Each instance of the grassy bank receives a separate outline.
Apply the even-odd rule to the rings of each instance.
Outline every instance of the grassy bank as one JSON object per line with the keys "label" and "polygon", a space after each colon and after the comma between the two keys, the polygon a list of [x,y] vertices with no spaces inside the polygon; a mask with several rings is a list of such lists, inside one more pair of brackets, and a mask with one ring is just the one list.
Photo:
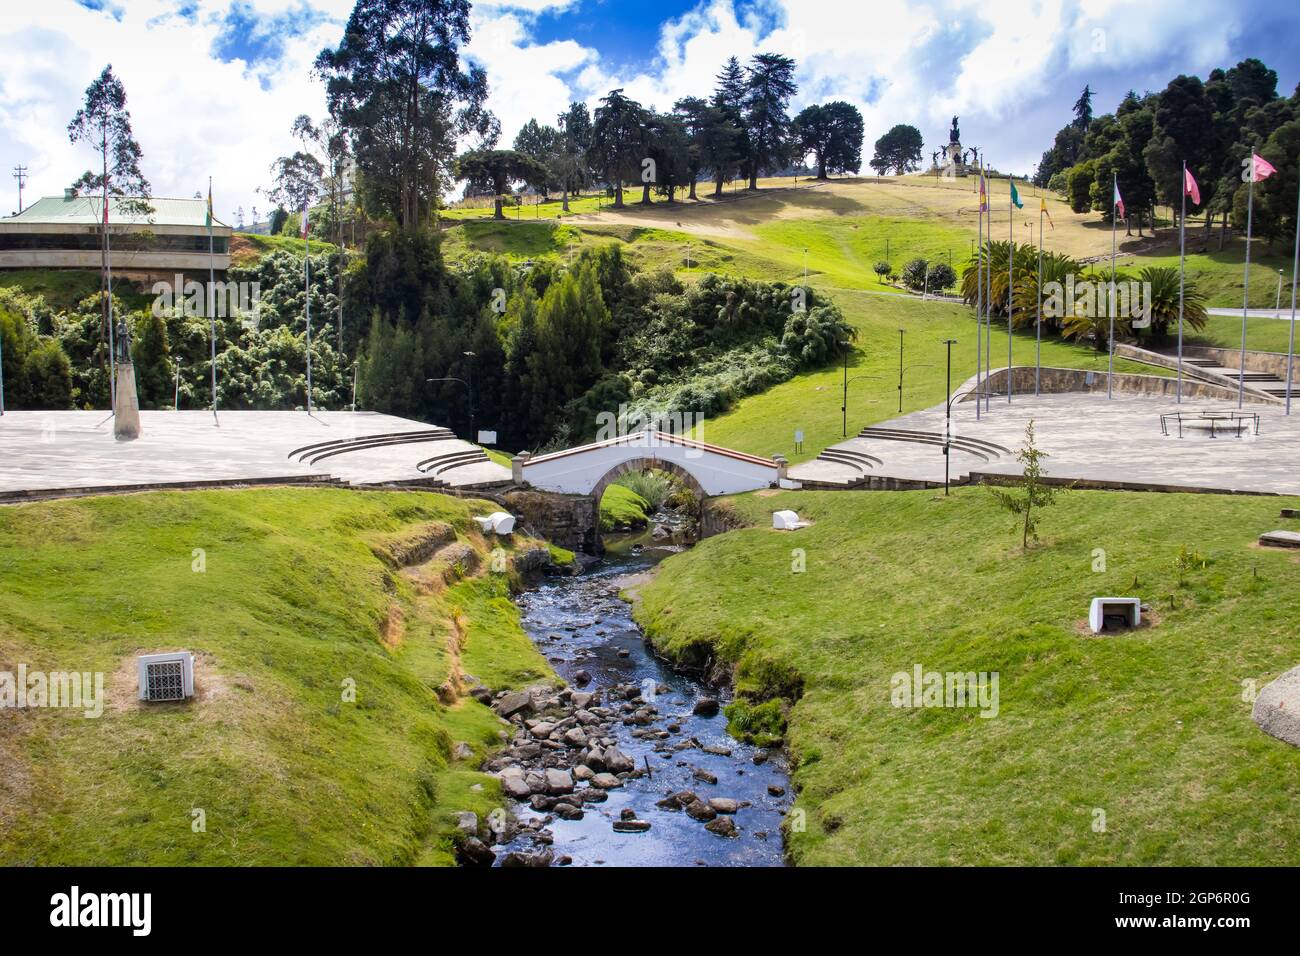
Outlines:
{"label": "grassy bank", "polygon": [[647,523],[650,504],[636,492],[620,484],[612,484],[607,487],[600,501],[600,528],[603,533],[619,528],[644,528]]}
{"label": "grassy bank", "polygon": [[[1271,498],[1072,492],[1044,515],[1042,544],[1025,555],[987,489],[963,488],[947,499],[928,493],[788,493],[731,499],[735,511],[760,526],[708,539],[691,551],[668,559],[642,594],[638,615],[656,645],[671,655],[698,659],[711,652],[738,664],[738,686],[759,698],[775,692],[797,697],[787,731],[806,830],[790,833],[789,850],[800,864],[1271,864],[1288,859],[1300,838],[1300,819],[1294,814],[1300,753],[1256,729],[1242,682],[1264,683],[1300,662],[1294,624],[1300,591],[1295,554],[1254,548],[1255,536],[1278,525],[1277,509],[1297,502]],[[890,706],[891,676],[920,664],[927,670],[1000,673],[1000,710],[992,720],[966,708],[904,709]],[[1082,629],[1090,597],[1135,594],[1153,604],[1155,625],[1124,636],[1093,638]],[[793,508],[815,524],[792,534],[768,530],[772,509]],[[1172,564],[1183,544],[1205,557],[1180,586]],[[803,550],[807,570],[794,574],[795,548]],[[1105,551],[1105,571],[1093,571],[1098,549]]]}
{"label": "grassy bank", "polygon": [[[497,745],[498,720],[487,708],[458,694],[470,674],[494,688],[523,685],[550,673],[519,625],[506,576],[486,569],[487,546],[470,519],[484,504],[432,494],[270,489],[114,496],[4,507],[0,516],[0,669],[103,671],[108,702],[98,720],[51,709],[0,714],[0,864],[396,864],[449,862],[450,813],[467,808],[483,814],[499,799],[495,781],[471,769],[486,748]],[[197,698],[186,706],[138,704],[134,655],[177,648],[196,653]],[[455,761],[451,750],[463,740],[476,757]],[[204,813],[206,832],[193,831],[195,809]],[[401,555],[423,541],[429,546],[405,559]]]}

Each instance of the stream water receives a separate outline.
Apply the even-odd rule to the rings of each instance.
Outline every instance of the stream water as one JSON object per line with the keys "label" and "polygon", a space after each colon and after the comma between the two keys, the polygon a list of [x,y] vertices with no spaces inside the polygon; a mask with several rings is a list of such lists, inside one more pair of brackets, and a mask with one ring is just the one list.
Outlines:
{"label": "stream water", "polygon": [[[697,716],[692,710],[699,697],[712,697],[726,704],[727,696],[675,671],[653,654],[619,592],[635,575],[644,573],[678,547],[656,543],[647,535],[606,537],[607,556],[579,576],[547,580],[518,598],[525,628],[555,670],[576,689],[601,692],[607,703],[609,688],[635,683],[659,713],[652,727],[629,726],[615,719],[610,731],[620,750],[634,759],[641,776],[631,775],[602,802],[585,804],[581,820],[554,819],[546,825],[556,859],[568,856],[574,865],[669,866],[683,865],[772,866],[783,865],[781,822],[792,801],[784,754],[747,745],[727,735],[725,715]],[[730,837],[717,835],[686,813],[657,806],[667,795],[691,790],[703,801],[726,797],[742,804],[731,817],[738,832]],[[651,827],[643,832],[618,832],[613,825],[629,808]],[[535,849],[532,834],[523,830],[503,851]],[[512,808],[521,821],[544,816],[522,802]],[[574,676],[585,669],[591,680],[582,687]],[[668,732],[665,740],[654,740],[647,732]],[[666,747],[681,747],[665,757]]]}

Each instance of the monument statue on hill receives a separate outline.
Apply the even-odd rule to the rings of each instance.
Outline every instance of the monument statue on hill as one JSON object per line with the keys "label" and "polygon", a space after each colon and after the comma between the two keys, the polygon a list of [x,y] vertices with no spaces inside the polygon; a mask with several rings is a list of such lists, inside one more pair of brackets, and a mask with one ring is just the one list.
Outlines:
{"label": "monument statue on hill", "polygon": [[130,329],[125,320],[119,318],[116,326],[115,343],[116,383],[114,400],[114,437],[121,442],[137,439],[141,432],[137,390],[131,353]]}
{"label": "monument statue on hill", "polygon": [[942,170],[945,176],[949,177],[965,174],[964,152],[960,140],[959,116],[953,115],[949,134],[949,143],[941,150]]}

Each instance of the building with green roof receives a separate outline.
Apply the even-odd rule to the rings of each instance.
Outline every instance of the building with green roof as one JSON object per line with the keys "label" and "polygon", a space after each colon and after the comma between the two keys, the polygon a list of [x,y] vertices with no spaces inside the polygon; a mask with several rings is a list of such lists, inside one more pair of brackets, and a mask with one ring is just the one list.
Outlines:
{"label": "building with green roof", "polygon": [[[212,255],[210,260],[206,199],[190,199],[110,197],[108,218],[113,273],[141,279],[169,278],[177,272],[206,272],[210,264],[218,270],[225,271],[230,263],[229,244],[233,229],[214,218],[211,225]],[[0,219],[0,269],[64,268],[100,270],[103,202],[99,196],[75,196],[68,193],[63,197],[44,197],[13,217]]]}

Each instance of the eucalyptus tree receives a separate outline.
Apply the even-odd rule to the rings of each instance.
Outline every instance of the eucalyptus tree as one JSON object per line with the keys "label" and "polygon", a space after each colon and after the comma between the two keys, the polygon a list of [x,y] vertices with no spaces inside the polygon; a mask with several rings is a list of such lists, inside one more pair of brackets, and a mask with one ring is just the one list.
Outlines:
{"label": "eucalyptus tree", "polygon": [[[140,168],[142,151],[133,133],[125,88],[108,64],[85,91],[83,104],[66,128],[71,142],[88,144],[99,153],[99,171],[87,170],[71,185],[73,195],[99,195],[101,204],[98,219],[101,259],[101,303],[102,333],[109,344],[109,362],[111,368],[114,337],[110,275],[109,204],[112,198],[120,198],[119,210],[133,217],[150,216],[153,211],[148,199],[151,188]],[[110,377],[110,388],[115,392],[115,384]]]}
{"label": "eucalyptus tree", "polygon": [[437,205],[440,189],[449,177],[457,140],[475,134],[487,138],[493,130],[493,117],[484,107],[488,84],[482,67],[461,64],[461,49],[470,39],[469,0],[358,0],[347,22],[340,46],[320,52],[314,69],[325,81],[329,112],[351,141],[361,184],[373,208],[390,216],[405,230],[417,229]]}

